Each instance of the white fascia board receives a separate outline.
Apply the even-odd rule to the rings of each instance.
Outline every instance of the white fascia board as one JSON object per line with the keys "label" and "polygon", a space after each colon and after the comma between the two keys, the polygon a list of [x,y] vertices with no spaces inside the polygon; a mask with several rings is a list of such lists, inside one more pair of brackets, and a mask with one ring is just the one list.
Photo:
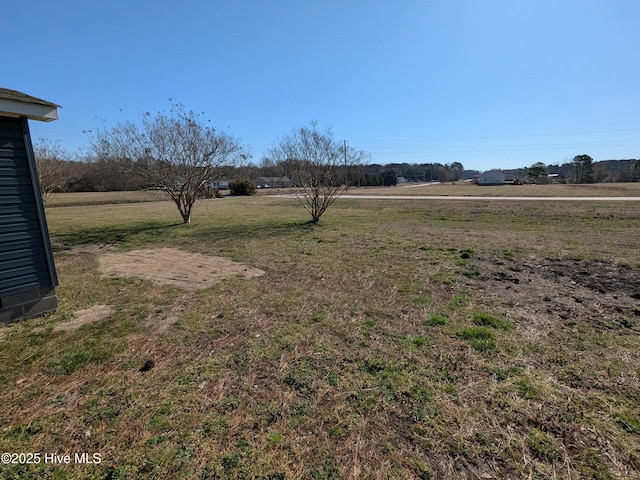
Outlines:
{"label": "white fascia board", "polygon": [[34,103],[23,102],[5,99],[0,99],[0,116],[21,117],[26,117],[29,119],[48,122],[59,119],[58,115],[57,106]]}

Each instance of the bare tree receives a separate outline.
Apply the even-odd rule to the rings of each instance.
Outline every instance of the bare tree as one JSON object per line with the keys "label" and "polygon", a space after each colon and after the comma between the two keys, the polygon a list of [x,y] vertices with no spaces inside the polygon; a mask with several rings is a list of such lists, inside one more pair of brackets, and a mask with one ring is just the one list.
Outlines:
{"label": "bare tree", "polygon": [[66,151],[62,149],[59,142],[55,142],[40,138],[34,145],[34,154],[42,198],[45,205],[50,196],[50,194],[57,190],[62,190],[71,179],[70,169],[67,163],[68,155]]}
{"label": "bare tree", "polygon": [[368,154],[335,140],[330,127],[320,132],[316,122],[312,122],[310,126],[296,128],[282,138],[270,149],[269,154],[271,160],[277,163],[282,174],[287,176],[292,181],[291,192],[300,201],[310,214],[312,218],[311,223],[317,223],[322,215],[347,189],[346,174],[352,166],[363,162]]}
{"label": "bare tree", "polygon": [[173,104],[169,112],[144,113],[139,123],[130,121],[119,123],[114,127],[98,131],[93,141],[93,147],[98,158],[115,163],[122,169],[131,171],[139,175],[155,188],[165,191],[175,203],[185,223],[190,223],[193,205],[198,197],[212,181],[220,176],[223,168],[234,163],[240,158],[246,158],[240,142],[230,135],[223,132],[218,132],[203,119],[203,114],[185,110],[182,104]]}

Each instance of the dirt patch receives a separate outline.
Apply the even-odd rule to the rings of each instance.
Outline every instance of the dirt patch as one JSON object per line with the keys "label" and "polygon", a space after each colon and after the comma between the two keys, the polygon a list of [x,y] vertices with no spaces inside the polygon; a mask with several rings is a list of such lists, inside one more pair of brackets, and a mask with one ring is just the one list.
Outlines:
{"label": "dirt patch", "polygon": [[165,332],[175,323],[179,320],[179,316],[176,314],[170,314],[161,317],[155,320],[155,330],[159,333]]}
{"label": "dirt patch", "polygon": [[99,321],[107,317],[113,312],[113,307],[106,305],[96,305],[86,309],[80,310],[76,312],[72,320],[55,325],[53,329],[55,331],[69,331],[74,330],[83,325]]}
{"label": "dirt patch", "polygon": [[250,278],[264,275],[264,271],[225,258],[185,252],[177,249],[167,248],[138,250],[124,253],[109,253],[99,257],[99,270],[102,276],[111,277],[133,276],[149,280],[159,285],[174,284],[186,289],[195,290],[207,288],[229,277],[238,275]]}
{"label": "dirt patch", "polygon": [[[58,324],[53,327],[53,332],[64,331],[71,331],[77,329],[83,325],[99,321],[105,318],[113,312],[113,307],[106,305],[97,305],[81,310],[76,312],[72,320]],[[4,328],[0,328],[0,341],[4,339],[5,335],[9,332],[9,325]],[[44,326],[35,328],[34,331],[39,332],[47,330]]]}
{"label": "dirt patch", "polygon": [[519,330],[528,337],[533,339],[545,334],[553,328],[555,322],[589,323],[602,328],[640,328],[640,270],[606,263],[577,260],[560,260],[533,258],[521,261],[483,257],[473,259],[472,264],[477,275],[468,282],[470,286],[497,300],[501,305],[508,307],[513,317],[517,319]]}

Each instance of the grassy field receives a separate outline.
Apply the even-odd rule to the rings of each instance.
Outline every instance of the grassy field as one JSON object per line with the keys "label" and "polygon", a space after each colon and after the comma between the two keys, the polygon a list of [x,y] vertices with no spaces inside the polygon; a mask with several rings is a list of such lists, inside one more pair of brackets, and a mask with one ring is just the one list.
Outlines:
{"label": "grassy field", "polygon": [[598,197],[609,196],[624,197],[629,196],[640,197],[640,182],[630,183],[575,184],[523,185],[480,186],[470,183],[442,184],[400,184],[394,187],[377,187],[353,188],[349,190],[349,194],[360,195],[379,195],[402,196],[413,195],[436,196],[474,196],[519,197],[587,197],[591,196]]}
{"label": "grassy field", "polygon": [[[60,281],[57,313],[0,329],[0,420],[0,452],[100,453],[98,465],[0,465],[0,478],[39,478],[309,479],[369,478],[386,479],[640,478],[640,220],[640,203],[562,203],[477,200],[472,202],[340,199],[315,226],[308,225],[306,212],[293,200],[263,197],[199,200],[190,225],[182,225],[176,207],[170,202],[73,206],[46,209]],[[207,290],[191,291],[132,278],[100,278],[97,245],[117,252],[162,246],[229,258],[266,271],[262,278],[230,278]],[[107,318],[69,330],[55,329],[81,310],[98,305],[110,306]],[[152,357],[156,366],[145,373],[138,370]],[[167,329],[157,327],[169,318],[176,319]]]}
{"label": "grassy field", "polygon": [[[394,187],[375,187],[353,188],[349,189],[348,195],[416,196],[452,196],[541,197],[581,197],[585,196],[602,197],[640,197],[640,182],[634,183],[614,183],[585,185],[559,184],[545,185],[495,186],[481,187],[471,184],[407,184]],[[92,192],[62,193],[51,195],[46,207],[57,207],[124,204],[161,201],[166,201],[167,197],[164,193],[156,191],[141,191],[137,192]],[[288,189],[263,189],[256,192],[258,196],[269,196],[275,194],[288,194]],[[224,195],[229,191],[222,191]]]}
{"label": "grassy field", "polygon": [[118,191],[113,192],[88,192],[62,193],[52,194],[47,203],[47,207],[61,207],[81,205],[100,205],[123,204],[147,202],[163,201],[167,200],[167,196],[163,192],[155,191],[134,191],[130,192]]}

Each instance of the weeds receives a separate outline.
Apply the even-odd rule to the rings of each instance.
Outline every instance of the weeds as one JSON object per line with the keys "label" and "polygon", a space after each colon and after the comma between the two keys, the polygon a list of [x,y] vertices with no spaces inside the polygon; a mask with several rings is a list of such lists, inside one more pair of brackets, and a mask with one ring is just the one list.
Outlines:
{"label": "weeds", "polygon": [[474,348],[480,351],[493,351],[497,349],[495,338],[495,334],[490,330],[484,327],[469,327],[458,331],[457,336],[464,340],[468,340]]}
{"label": "weeds", "polygon": [[555,461],[561,457],[561,452],[556,445],[556,442],[548,435],[538,430],[533,430],[526,439],[526,443],[532,453],[539,459],[545,461]]}
{"label": "weeds", "polygon": [[[596,292],[601,308],[598,316],[577,315],[579,304],[569,298],[553,302],[532,297],[527,304],[500,298],[506,293],[528,288],[528,281],[504,283],[499,291],[487,291],[488,263],[511,278],[510,265],[539,264],[538,258],[580,259],[580,267],[596,259],[613,259],[633,273],[638,267],[639,205],[616,205],[491,203],[340,200],[318,226],[306,225],[306,214],[292,200],[261,197],[198,201],[193,225],[179,225],[174,206],[165,202],[47,209],[50,230],[60,245],[56,250],[61,308],[53,315],[16,324],[0,335],[1,422],[0,451],[98,451],[104,462],[86,469],[52,469],[47,466],[0,466],[1,478],[270,478],[511,478],[564,475],[568,478],[634,478],[639,475],[640,421],[637,414],[640,339],[633,302],[610,314],[603,309],[623,298]],[[267,271],[260,279],[231,279],[196,293],[131,278],[103,280],[97,273],[97,253],[74,253],[70,246],[92,242],[109,243],[109,249],[130,250],[161,245],[209,255],[222,255]],[[75,312],[93,305],[112,305],[110,317],[74,330],[54,331],[54,327],[74,318]],[[560,275],[551,261],[535,267],[561,286],[582,278]],[[155,367],[147,372],[137,371],[147,358],[155,358]],[[613,275],[605,269],[596,271],[601,282]],[[177,320],[160,330],[159,320],[172,317]],[[551,308],[566,300],[565,310]]]}
{"label": "weeds", "polygon": [[539,400],[542,398],[543,392],[542,388],[535,384],[530,379],[525,377],[526,378],[521,378],[515,381],[514,384],[517,394],[522,398],[528,400]]}
{"label": "weeds", "polygon": [[473,315],[472,320],[474,324],[481,326],[490,327],[501,330],[512,330],[514,327],[513,323],[506,319],[497,317],[486,313],[481,312]]}
{"label": "weeds", "polygon": [[432,326],[441,326],[450,323],[450,320],[445,316],[437,314],[433,314],[428,317],[424,320],[425,325]]}
{"label": "weeds", "polygon": [[629,433],[636,435],[640,435],[640,419],[624,413],[620,413],[616,418],[616,423],[624,430]]}

